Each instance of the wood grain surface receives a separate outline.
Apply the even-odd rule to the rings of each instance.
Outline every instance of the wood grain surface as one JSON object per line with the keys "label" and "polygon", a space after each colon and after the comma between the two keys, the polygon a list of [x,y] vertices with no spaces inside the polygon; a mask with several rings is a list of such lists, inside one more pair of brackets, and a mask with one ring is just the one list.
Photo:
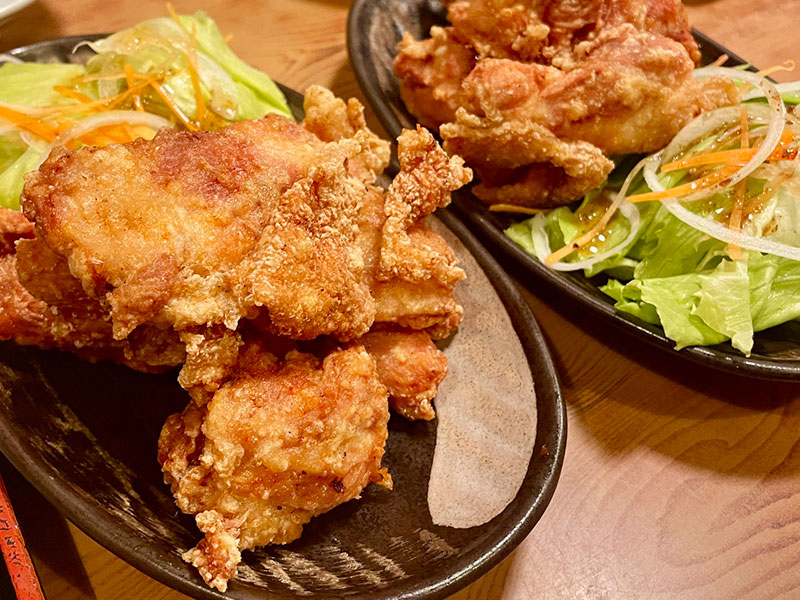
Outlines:
{"label": "wood grain surface", "polygon": [[[752,381],[708,371],[624,337],[534,285],[522,286],[548,339],[561,374],[569,419],[568,448],[560,483],[548,511],[523,545],[505,562],[451,600],[628,598],[727,599],[800,598],[800,449],[800,386]],[[242,58],[301,92],[313,82],[328,86],[339,95],[362,97],[348,64],[344,31],[349,2],[342,0],[172,1],[179,13],[205,9],[232,38],[231,45]],[[49,600],[140,598],[176,600],[186,597],[157,583],[109,553],[65,521],[6,464],[1,466]],[[799,58],[800,0],[706,0],[686,3],[693,25],[762,68]],[[0,51],[35,41],[66,35],[116,30],[165,12],[163,0],[39,0],[0,25]],[[777,80],[797,78],[797,74],[777,73]]]}

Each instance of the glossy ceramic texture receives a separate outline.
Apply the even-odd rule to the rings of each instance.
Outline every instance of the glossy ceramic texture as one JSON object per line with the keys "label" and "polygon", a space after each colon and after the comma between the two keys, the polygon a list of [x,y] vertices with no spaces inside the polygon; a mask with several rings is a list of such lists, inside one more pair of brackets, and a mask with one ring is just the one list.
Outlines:
{"label": "glossy ceramic texture", "polygon": [[[445,10],[440,2],[433,0],[355,0],[350,12],[348,27],[348,47],[351,63],[365,95],[390,137],[396,137],[403,127],[413,127],[417,120],[405,110],[392,67],[397,45],[404,32],[409,32],[417,39],[426,38],[431,25],[446,25]],[[484,204],[466,190],[455,194],[452,209],[489,246],[496,257],[518,268],[523,275],[531,275],[538,281],[543,281],[593,313],[632,335],[673,353],[674,343],[665,336],[662,329],[614,309],[613,300],[597,289],[605,281],[600,277],[587,280],[580,272],[566,273],[549,269],[506,237],[502,231],[513,221],[503,215],[489,212]],[[714,368],[747,376],[780,380],[800,380],[800,323],[788,323],[757,334],[751,357],[746,357],[727,343],[709,347],[691,347],[679,351],[677,355]],[[727,65],[743,64],[743,60],[699,32],[693,31],[699,43],[705,65],[724,53],[730,56]]]}
{"label": "glossy ceramic texture", "polygon": [[[489,290],[509,325],[509,337],[519,348],[520,359],[507,367],[523,371],[535,383],[538,418],[535,449],[520,491],[503,512],[484,526],[462,530],[433,526],[426,506],[427,482],[434,449],[436,422],[409,422],[394,416],[389,423],[390,434],[384,464],[394,476],[395,492],[370,485],[360,500],[347,503],[309,523],[301,539],[289,545],[245,553],[237,576],[225,596],[205,586],[193,567],[180,560],[180,554],[200,538],[192,518],[177,511],[156,460],[156,441],[165,417],[185,407],[187,395],[176,383],[176,372],[154,377],[105,363],[91,365],[66,354],[0,342],[0,449],[29,480],[73,522],[104,546],[157,580],[197,598],[276,599],[297,597],[371,599],[429,599],[446,597],[487,571],[520,543],[541,516],[554,491],[564,454],[566,420],[556,372],[534,317],[510,279],[460,221],[445,212],[440,218],[462,243],[456,250],[472,278],[486,278]],[[84,48],[73,54],[72,49],[81,38],[68,38],[17,49],[11,53],[26,60],[81,62],[90,51]],[[302,117],[302,96],[284,88],[296,117]]]}

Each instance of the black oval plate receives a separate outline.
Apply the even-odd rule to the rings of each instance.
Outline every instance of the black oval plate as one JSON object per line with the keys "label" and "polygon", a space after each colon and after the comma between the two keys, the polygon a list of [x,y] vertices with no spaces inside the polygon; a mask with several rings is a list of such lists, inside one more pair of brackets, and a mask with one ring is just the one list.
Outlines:
{"label": "black oval plate", "polygon": [[[242,566],[225,595],[204,586],[194,568],[182,561],[179,553],[195,544],[200,536],[191,517],[178,513],[155,458],[157,437],[166,416],[183,408],[188,399],[171,374],[151,377],[106,363],[90,365],[66,354],[0,342],[0,450],[55,506],[91,537],[151,577],[196,598],[276,599],[312,595],[316,598],[344,598],[368,600],[435,599],[450,595],[493,567],[524,539],[542,515],[554,492],[564,455],[566,432],[565,409],[554,364],[530,309],[511,280],[462,223],[447,213],[440,219],[461,240],[493,284],[525,351],[520,369],[529,370],[535,383],[538,417],[535,446],[521,490],[503,512],[484,526],[462,530],[433,526],[427,508],[427,484],[435,441],[435,423],[412,423],[393,416],[385,461],[395,479],[395,493],[369,486],[362,500],[351,502],[311,521],[301,539],[287,546],[244,553]],[[47,62],[84,61],[91,51],[71,52],[77,42],[99,36],[79,36],[31,45],[10,52],[20,59]],[[283,87],[296,117],[302,117],[302,96]]]}
{"label": "black oval plate", "polygon": [[[434,0],[354,0],[348,22],[348,48],[351,63],[359,83],[379,119],[391,137],[397,137],[403,127],[413,127],[417,121],[407,111],[400,97],[398,85],[393,73],[393,62],[398,42],[407,30],[417,39],[426,38],[431,25],[446,25],[446,13],[441,3]],[[548,268],[505,236],[502,232],[513,220],[488,211],[485,205],[466,190],[454,194],[453,209],[494,251],[507,260],[511,260],[527,274],[533,275],[619,328],[660,348],[674,352],[674,343],[665,336],[662,329],[616,310],[611,299],[600,291],[597,283],[587,279],[580,273],[562,273]],[[800,380],[800,323],[788,323],[757,334],[751,357],[745,357],[728,343],[707,347],[691,347],[680,350],[678,355],[710,367],[751,377],[779,380]],[[705,65],[725,53],[729,56],[728,64],[741,64],[746,62],[698,31],[693,34],[700,45]]]}

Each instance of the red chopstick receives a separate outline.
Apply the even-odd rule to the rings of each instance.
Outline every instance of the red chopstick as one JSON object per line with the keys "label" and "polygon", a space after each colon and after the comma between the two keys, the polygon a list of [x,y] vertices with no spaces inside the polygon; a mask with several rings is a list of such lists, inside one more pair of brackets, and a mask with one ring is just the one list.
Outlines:
{"label": "red chopstick", "polygon": [[18,600],[45,600],[34,566],[27,550],[4,483],[0,476],[0,547]]}

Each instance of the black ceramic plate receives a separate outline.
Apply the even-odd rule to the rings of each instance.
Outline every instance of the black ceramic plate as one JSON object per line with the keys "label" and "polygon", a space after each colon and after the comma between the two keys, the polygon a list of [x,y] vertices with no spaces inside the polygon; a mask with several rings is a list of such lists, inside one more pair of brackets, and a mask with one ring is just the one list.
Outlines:
{"label": "black ceramic plate", "polygon": [[[397,45],[404,32],[408,31],[417,39],[426,38],[431,25],[446,24],[445,11],[441,3],[435,0],[355,0],[351,8],[348,25],[348,45],[350,60],[358,80],[368,100],[391,137],[397,137],[402,127],[412,127],[417,121],[405,109],[392,68]],[[502,232],[512,221],[501,215],[489,212],[484,204],[466,190],[454,195],[453,211],[487,242],[495,254],[513,262],[526,273],[548,284],[614,325],[658,347],[671,351],[675,344],[665,336],[662,329],[615,309],[612,300],[598,289],[598,281],[587,280],[581,273],[564,273],[549,269],[506,237]],[[678,355],[710,367],[753,377],[781,380],[800,380],[800,324],[790,323],[756,334],[752,356],[745,357],[728,343],[707,347],[691,347],[679,351]],[[740,64],[744,61],[696,30],[694,34],[700,45],[704,63],[711,62],[723,53],[730,57],[727,65]]]}
{"label": "black ceramic plate", "polygon": [[[466,530],[434,526],[427,509],[426,493],[435,440],[436,423],[412,423],[393,416],[384,464],[394,476],[395,492],[370,486],[359,501],[353,501],[311,521],[301,539],[287,546],[244,553],[243,563],[225,596],[205,586],[193,568],[180,560],[180,553],[195,544],[200,537],[191,518],[178,513],[156,461],[156,441],[165,417],[186,405],[187,395],[177,386],[174,373],[158,376],[145,375],[109,364],[85,364],[70,355],[0,342],[0,449],[29,480],[72,521],[104,546],[159,581],[197,598],[273,599],[312,595],[316,598],[385,599],[429,599],[446,597],[486,572],[521,542],[541,516],[554,491],[564,454],[566,419],[557,376],[536,321],[514,285],[490,255],[458,220],[447,214],[441,215],[469,276],[464,295],[492,308],[484,309],[508,324],[506,338],[516,344],[518,361],[502,361],[502,372],[517,371],[535,385],[536,395],[524,395],[524,402],[537,402],[536,442],[521,488],[509,505],[488,524]],[[79,38],[69,38],[27,46],[10,53],[20,59],[42,61],[82,61],[87,54],[70,54]],[[296,116],[302,114],[301,96],[285,89]],[[479,322],[477,308],[470,313],[462,297],[468,319]],[[447,351],[467,328],[467,320]],[[485,285],[477,294],[473,283]]]}

